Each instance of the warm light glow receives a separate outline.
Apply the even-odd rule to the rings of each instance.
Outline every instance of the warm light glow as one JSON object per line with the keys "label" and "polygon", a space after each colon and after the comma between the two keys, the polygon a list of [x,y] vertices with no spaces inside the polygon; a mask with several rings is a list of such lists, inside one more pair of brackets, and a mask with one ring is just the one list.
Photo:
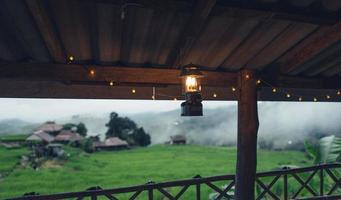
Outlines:
{"label": "warm light glow", "polygon": [[74,57],[73,56],[69,56],[68,60],[69,58],[69,61],[73,61],[74,59]]}
{"label": "warm light glow", "polygon": [[250,77],[249,73],[248,75],[247,73],[245,76],[246,79],[249,79]]}
{"label": "warm light glow", "polygon": [[291,96],[291,94],[287,93],[286,96],[288,98],[292,97]]}
{"label": "warm light glow", "polygon": [[175,101],[177,101],[177,98],[172,99]]}
{"label": "warm light glow", "polygon": [[235,89],[237,88],[233,87],[230,89],[234,92],[237,90]]}
{"label": "warm light glow", "polygon": [[257,84],[261,84],[261,80],[257,80],[256,84],[257,82]]}
{"label": "warm light glow", "polygon": [[301,97],[300,96],[298,100],[301,101],[304,99]]}
{"label": "warm light glow", "polygon": [[274,87],[272,90],[273,93],[276,93],[277,91],[276,87],[275,89]]}
{"label": "warm light glow", "polygon": [[341,91],[337,91],[337,95],[341,95]]}
{"label": "warm light glow", "polygon": [[155,96],[153,95],[152,94],[152,99],[155,100]]}
{"label": "warm light glow", "polygon": [[198,83],[197,78],[193,76],[187,76],[186,79],[185,83],[186,87],[186,92],[195,92],[200,91],[200,89]]}
{"label": "warm light glow", "polygon": [[313,101],[316,102],[317,100],[316,96],[315,98],[314,96]]}
{"label": "warm light glow", "polygon": [[130,91],[134,94],[137,92],[135,91],[137,90],[133,89]]}
{"label": "warm light glow", "polygon": [[217,96],[216,92],[215,94],[214,92],[213,97],[216,98]]}
{"label": "warm light glow", "polygon": [[331,99],[331,96],[330,95],[326,95],[326,99]]}
{"label": "warm light glow", "polygon": [[109,83],[110,86],[113,86],[114,84],[113,80],[112,82],[111,80]]}
{"label": "warm light glow", "polygon": [[96,72],[94,71],[96,70],[91,69],[89,73],[91,75],[89,76],[94,76]]}

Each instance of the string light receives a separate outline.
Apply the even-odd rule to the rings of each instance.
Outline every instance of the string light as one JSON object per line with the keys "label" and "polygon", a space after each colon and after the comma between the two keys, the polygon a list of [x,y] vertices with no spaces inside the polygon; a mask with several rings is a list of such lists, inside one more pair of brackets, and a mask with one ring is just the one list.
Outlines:
{"label": "string light", "polygon": [[261,84],[261,80],[259,78],[256,82],[256,84],[259,84],[257,85]]}
{"label": "string light", "polygon": [[137,92],[135,91],[137,90],[133,89],[130,91],[134,94]]}
{"label": "string light", "polygon": [[272,88],[272,92],[275,93],[277,92],[277,89],[276,88]]}
{"label": "string light", "polygon": [[337,92],[337,95],[341,95],[341,91],[339,89]]}
{"label": "string light", "polygon": [[301,97],[300,96],[298,100],[301,101],[304,99]]}
{"label": "string light", "polygon": [[90,76],[95,76],[96,73],[94,69],[91,69],[89,72]]}
{"label": "string light", "polygon": [[177,101],[177,98],[172,99],[175,101]]}
{"label": "string light", "polygon": [[290,92],[289,94],[288,92],[286,95],[287,98],[290,98],[291,96]]}
{"label": "string light", "polygon": [[248,74],[246,74],[245,77],[246,79],[250,79],[250,75]]}
{"label": "string light", "polygon": [[113,86],[114,84],[113,80],[112,82],[111,80],[109,83],[110,86]]}
{"label": "string light", "polygon": [[235,92],[237,90],[235,89],[237,88],[233,87],[231,88],[232,92]]}
{"label": "string light", "polygon": [[152,96],[152,100],[155,100],[155,96],[153,94]]}
{"label": "string light", "polygon": [[314,102],[317,102],[317,98],[315,96],[313,99]]}
{"label": "string light", "polygon": [[74,58],[71,54],[68,58],[69,62],[75,61],[74,60]]}
{"label": "string light", "polygon": [[326,95],[326,99],[331,99],[331,96],[330,95]]}
{"label": "string light", "polygon": [[213,97],[216,98],[217,96],[216,92],[215,94],[214,92]]}

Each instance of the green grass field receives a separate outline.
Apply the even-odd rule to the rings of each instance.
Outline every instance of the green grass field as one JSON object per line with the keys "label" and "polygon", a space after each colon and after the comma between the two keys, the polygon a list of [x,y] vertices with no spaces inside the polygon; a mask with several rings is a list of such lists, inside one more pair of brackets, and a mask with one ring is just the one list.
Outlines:
{"label": "green grass field", "polygon": [[[85,153],[78,149],[66,147],[66,151],[71,155],[69,159],[66,163],[60,164],[52,162],[47,162],[42,169],[35,171],[33,169],[18,167],[6,177],[0,180],[0,199],[18,196],[20,196],[27,192],[37,192],[41,194],[46,194],[76,191],[81,191],[93,186],[100,186],[103,188],[114,188],[120,186],[129,186],[139,184],[143,184],[149,181],[157,182],[181,179],[190,178],[196,175],[207,176],[227,174],[234,173],[235,169],[236,155],[236,148],[192,146],[188,145],[186,146],[152,146],[147,148],[143,148],[116,152],[100,152],[92,154]],[[260,150],[258,154],[258,171],[265,171],[275,169],[282,165],[292,165],[305,166],[310,164],[303,152],[287,151],[266,151]],[[0,173],[7,171],[19,161],[19,156],[28,152],[24,149],[18,149],[8,150],[0,147]],[[207,194],[210,191],[202,191]],[[187,195],[191,195],[190,191]]]}

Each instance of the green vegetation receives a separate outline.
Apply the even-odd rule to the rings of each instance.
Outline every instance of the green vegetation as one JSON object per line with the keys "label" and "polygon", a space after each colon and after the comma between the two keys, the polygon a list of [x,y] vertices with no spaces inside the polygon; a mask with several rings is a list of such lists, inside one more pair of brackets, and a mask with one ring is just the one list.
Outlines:
{"label": "green vegetation", "polygon": [[4,135],[0,136],[0,142],[12,142],[21,141],[25,141],[25,140],[28,136],[29,135],[24,135],[24,134],[22,135]]}
{"label": "green vegetation", "polygon": [[1,146],[0,147],[0,185],[2,184],[1,181],[1,176],[6,176],[20,161],[21,156],[27,154],[28,152],[29,151],[25,148],[19,148],[11,149],[7,149]]}
{"label": "green vegetation", "polygon": [[[190,145],[184,146],[168,146],[158,145],[144,148],[115,152],[98,152],[91,154],[85,153],[79,149],[69,147],[65,147],[66,151],[71,154],[69,159],[66,163],[61,162],[51,161],[45,163],[38,172],[30,168],[17,167],[10,175],[0,181],[0,199],[22,195],[27,192],[37,192],[41,194],[46,194],[76,191],[81,191],[94,186],[99,186],[103,188],[113,188],[121,186],[129,186],[139,184],[143,184],[149,181],[157,182],[175,180],[194,177],[195,175],[208,176],[234,173],[236,158],[236,152],[235,148],[194,146]],[[278,168],[282,165],[292,165],[305,166],[310,164],[303,152],[287,151],[277,151],[279,152],[259,150],[258,157],[258,171],[266,171]],[[27,153],[24,149],[8,150],[0,148],[1,167],[10,160],[13,160],[7,168],[14,165],[19,160],[18,155]],[[191,199],[190,196],[194,194],[190,189],[183,199]],[[213,191],[206,188],[202,191],[204,197]]]}

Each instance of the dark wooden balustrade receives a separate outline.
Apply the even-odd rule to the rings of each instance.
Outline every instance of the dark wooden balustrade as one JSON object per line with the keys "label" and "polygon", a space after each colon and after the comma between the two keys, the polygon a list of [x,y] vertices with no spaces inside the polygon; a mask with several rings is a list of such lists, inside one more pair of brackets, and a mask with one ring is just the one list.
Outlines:
{"label": "dark wooden balustrade", "polygon": [[[267,199],[276,199],[327,200],[341,199],[341,163],[332,164],[318,165],[309,167],[289,169],[290,168],[284,168],[280,170],[258,173],[256,176],[256,200]],[[107,199],[114,200],[123,199],[116,196],[123,194],[130,194],[130,198],[123,198],[132,200],[141,198],[141,194],[146,193],[145,198],[151,200],[156,199],[155,194],[159,193],[166,199],[174,200],[183,199],[183,196],[191,187],[195,192],[193,199],[204,200],[209,198],[202,195],[202,187],[208,187],[211,191],[216,193],[215,199],[233,199],[235,180],[235,175],[221,175],[223,176],[203,177],[197,176],[191,179],[157,183],[151,182],[141,185],[111,189],[102,189],[99,187],[94,187],[82,192],[74,192],[46,195],[39,195],[36,193],[31,193],[21,197],[13,198],[13,200],[45,200],[68,199],[89,199],[93,200],[100,199]],[[169,191],[173,188],[177,188],[177,193],[175,194]],[[221,186],[224,181],[224,187]]]}

